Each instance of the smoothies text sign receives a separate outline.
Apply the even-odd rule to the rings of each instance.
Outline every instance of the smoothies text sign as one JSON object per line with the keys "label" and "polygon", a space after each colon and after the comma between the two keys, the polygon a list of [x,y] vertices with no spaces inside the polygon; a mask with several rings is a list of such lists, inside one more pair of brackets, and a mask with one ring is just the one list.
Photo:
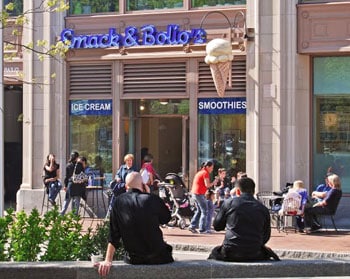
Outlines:
{"label": "smoothies text sign", "polygon": [[82,115],[112,115],[112,100],[71,100],[70,103],[70,115],[77,115],[75,116]]}
{"label": "smoothies text sign", "polygon": [[245,114],[246,112],[246,98],[244,97],[238,97],[236,98],[199,98],[198,101],[198,113],[201,114]]}
{"label": "smoothies text sign", "polygon": [[180,25],[170,24],[165,31],[160,31],[153,25],[145,25],[140,28],[139,29],[133,26],[126,27],[124,34],[117,33],[116,28],[110,28],[107,34],[76,35],[73,29],[64,29],[61,33],[61,41],[69,44],[69,48],[74,49],[85,48],[83,49],[96,48],[104,48],[115,47],[119,48],[124,47],[130,47],[144,45],[142,46],[163,45],[173,45],[196,44],[202,44],[206,42],[206,32],[202,29],[195,28],[190,30],[181,30],[179,26]]}

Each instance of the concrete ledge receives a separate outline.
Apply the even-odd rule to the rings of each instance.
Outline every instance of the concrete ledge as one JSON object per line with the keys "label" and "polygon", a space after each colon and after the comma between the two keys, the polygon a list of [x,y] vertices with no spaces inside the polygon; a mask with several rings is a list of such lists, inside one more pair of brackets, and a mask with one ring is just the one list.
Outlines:
{"label": "concrete ledge", "polygon": [[[335,276],[345,276],[350,274],[350,261],[342,259],[332,259],[328,260],[283,260],[279,262],[272,261],[264,262],[238,263],[228,263],[209,260],[200,260],[178,261],[171,264],[147,266],[143,265],[128,265],[122,262],[114,262],[111,272],[108,278],[174,278],[190,278],[194,279],[199,278],[254,278],[263,277],[267,278],[276,277],[300,277]],[[3,262],[0,265],[0,278],[12,279],[33,278],[46,278],[85,279],[100,278],[90,262],[60,262],[38,263],[25,263]]]}
{"label": "concrete ledge", "polygon": [[[273,249],[276,254],[282,259],[305,259],[309,260],[314,259],[341,259],[350,260],[350,253],[323,252],[308,251],[302,250],[283,250]],[[208,257],[214,246],[210,245],[202,245],[186,244],[174,243],[170,243],[175,251],[193,251],[207,253]]]}

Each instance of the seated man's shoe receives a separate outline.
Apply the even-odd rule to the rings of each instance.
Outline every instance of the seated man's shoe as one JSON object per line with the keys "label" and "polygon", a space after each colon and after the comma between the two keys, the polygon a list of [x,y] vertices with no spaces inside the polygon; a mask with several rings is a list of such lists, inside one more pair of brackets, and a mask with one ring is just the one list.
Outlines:
{"label": "seated man's shoe", "polygon": [[315,224],[313,224],[310,229],[310,232],[314,232],[317,231],[322,228],[322,226]]}

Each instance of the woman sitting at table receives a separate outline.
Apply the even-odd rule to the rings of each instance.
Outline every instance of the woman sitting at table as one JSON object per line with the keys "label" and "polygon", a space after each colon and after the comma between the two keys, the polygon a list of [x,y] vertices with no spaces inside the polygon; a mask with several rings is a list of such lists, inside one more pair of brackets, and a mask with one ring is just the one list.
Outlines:
{"label": "woman sitting at table", "polygon": [[[303,181],[299,180],[295,180],[293,184],[293,187],[289,189],[288,193],[284,196],[284,201],[288,201],[286,200],[293,199],[297,201],[298,207],[295,215],[298,229],[299,232],[304,232],[305,225],[304,220],[304,210],[306,205],[308,201],[308,193],[304,186],[304,185]],[[282,205],[282,209],[279,211],[280,215],[283,215],[288,206],[285,202]]]}

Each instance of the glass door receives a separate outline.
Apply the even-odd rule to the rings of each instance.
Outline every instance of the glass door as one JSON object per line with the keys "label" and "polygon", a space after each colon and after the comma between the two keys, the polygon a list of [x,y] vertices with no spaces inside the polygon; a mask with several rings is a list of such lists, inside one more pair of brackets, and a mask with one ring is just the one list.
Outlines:
{"label": "glass door", "polygon": [[153,156],[153,164],[155,169],[162,179],[170,172],[180,174],[187,177],[188,167],[188,109],[188,100],[133,100],[131,101],[125,101],[124,110],[123,140],[124,154],[131,153],[135,155],[135,164],[139,169],[143,158],[147,153]]}

